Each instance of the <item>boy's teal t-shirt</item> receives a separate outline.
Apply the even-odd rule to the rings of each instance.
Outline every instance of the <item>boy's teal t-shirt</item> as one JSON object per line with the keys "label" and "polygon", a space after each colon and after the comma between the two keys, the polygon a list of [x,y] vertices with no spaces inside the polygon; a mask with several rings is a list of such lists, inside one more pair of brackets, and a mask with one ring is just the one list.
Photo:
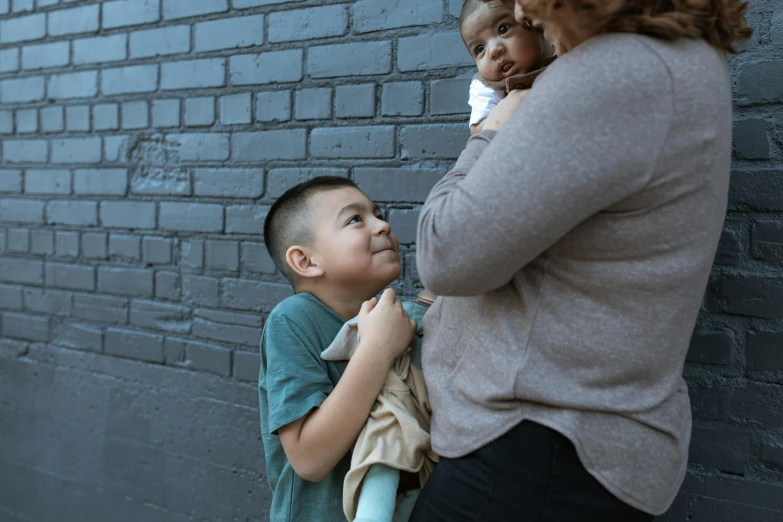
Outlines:
{"label": "boy's teal t-shirt", "polygon": [[312,409],[321,405],[337,383],[347,365],[347,361],[330,362],[322,360],[320,355],[334,339],[344,323],[338,315],[310,293],[300,293],[286,299],[273,310],[265,324],[260,345],[261,359],[259,379],[259,395],[262,436],[266,460],[267,477],[272,491],[270,522],[342,522],[346,520],[342,506],[342,491],[344,478],[350,467],[350,454],[343,458],[329,475],[319,483],[307,482],[295,474],[285,454],[277,432],[279,428],[303,417]]}

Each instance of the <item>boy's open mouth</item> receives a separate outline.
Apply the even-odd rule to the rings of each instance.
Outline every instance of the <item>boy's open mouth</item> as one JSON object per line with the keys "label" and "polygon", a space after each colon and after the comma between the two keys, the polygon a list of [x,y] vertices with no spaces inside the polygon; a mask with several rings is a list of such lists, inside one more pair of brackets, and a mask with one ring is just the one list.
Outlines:
{"label": "boy's open mouth", "polygon": [[500,70],[504,77],[512,76],[516,71],[515,63],[511,62],[502,62],[500,65]]}

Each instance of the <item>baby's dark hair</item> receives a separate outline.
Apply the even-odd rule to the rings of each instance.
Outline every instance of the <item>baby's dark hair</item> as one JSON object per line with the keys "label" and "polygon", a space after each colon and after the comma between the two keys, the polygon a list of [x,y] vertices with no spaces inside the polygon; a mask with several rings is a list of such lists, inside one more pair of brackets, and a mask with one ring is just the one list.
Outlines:
{"label": "baby's dark hair", "polygon": [[351,179],[334,176],[319,176],[291,187],[281,196],[277,199],[270,209],[264,223],[264,238],[266,247],[276,266],[286,277],[293,286],[295,286],[295,275],[286,262],[286,252],[292,245],[308,245],[314,240],[313,229],[313,215],[310,208],[310,200],[320,193],[345,187],[359,188]]}
{"label": "baby's dark hair", "polygon": [[477,10],[480,5],[485,3],[490,4],[507,4],[512,2],[514,0],[465,0],[460,13],[459,22],[460,32],[463,28],[463,25],[469,16],[473,14]]}

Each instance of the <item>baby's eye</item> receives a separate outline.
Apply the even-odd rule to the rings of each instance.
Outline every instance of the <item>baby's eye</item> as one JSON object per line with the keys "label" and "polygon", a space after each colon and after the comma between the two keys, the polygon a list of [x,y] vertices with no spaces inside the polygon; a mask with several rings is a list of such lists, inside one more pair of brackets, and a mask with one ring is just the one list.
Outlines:
{"label": "baby's eye", "polygon": [[361,222],[362,220],[360,215],[353,215],[355,216],[351,217],[347,224],[352,224]]}
{"label": "baby's eye", "polygon": [[485,46],[483,45],[477,45],[474,50],[474,54],[477,56],[483,53],[485,49]]}
{"label": "baby's eye", "polygon": [[502,24],[499,28],[498,30],[500,35],[504,35],[505,34],[510,30],[510,26],[507,24]]}

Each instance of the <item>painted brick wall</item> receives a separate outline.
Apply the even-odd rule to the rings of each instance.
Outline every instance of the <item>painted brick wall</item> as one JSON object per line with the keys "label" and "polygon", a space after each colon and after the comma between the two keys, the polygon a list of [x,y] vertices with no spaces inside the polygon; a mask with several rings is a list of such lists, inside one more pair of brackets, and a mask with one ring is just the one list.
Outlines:
{"label": "painted brick wall", "polygon": [[[269,500],[259,436],[256,389],[257,347],[265,314],[291,292],[263,249],[262,221],[271,203],[291,184],[322,173],[349,176],[384,207],[404,247],[404,273],[396,289],[411,297],[419,288],[413,254],[418,211],[430,189],[453,162],[467,139],[467,84],[473,72],[456,30],[459,0],[0,0],[0,509],[0,521],[93,521],[266,520]],[[783,513],[783,21],[781,2],[759,0],[752,15],[757,38],[733,63],[736,98],[735,170],[726,229],[686,369],[694,403],[695,425],[691,468],[684,491],[665,520],[777,520]]]}

